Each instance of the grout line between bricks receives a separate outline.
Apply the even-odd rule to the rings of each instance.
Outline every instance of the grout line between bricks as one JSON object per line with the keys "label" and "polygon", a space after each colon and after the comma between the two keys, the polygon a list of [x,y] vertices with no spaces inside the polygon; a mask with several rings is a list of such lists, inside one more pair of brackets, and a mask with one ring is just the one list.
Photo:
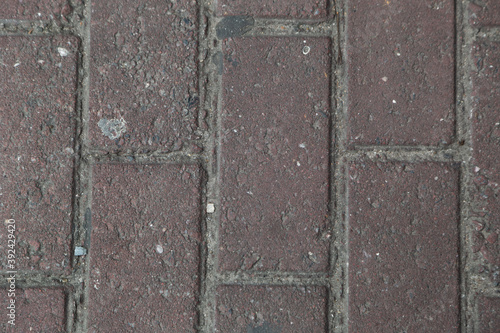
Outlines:
{"label": "grout line between bricks", "polygon": [[347,203],[345,199],[345,178],[344,174],[345,164],[346,122],[347,105],[346,100],[347,69],[341,54],[345,54],[346,42],[346,25],[345,20],[347,8],[347,1],[337,0],[334,4],[336,26],[332,33],[335,37],[331,39],[335,42],[333,56],[337,59],[332,59],[332,92],[333,124],[332,129],[335,140],[332,153],[332,195],[334,211],[332,211],[333,223],[330,258],[330,283],[331,287],[329,301],[330,306],[328,318],[330,328],[328,332],[346,332],[348,320],[347,305],[348,297],[346,293],[348,285],[347,276],[348,259],[346,230],[347,226],[345,213],[347,209]]}
{"label": "grout line between bricks", "polygon": [[270,271],[266,272],[257,271],[255,272],[237,271],[235,272],[223,272],[218,274],[218,279],[220,284],[229,285],[285,285],[308,286],[316,285],[317,286],[329,286],[328,273],[319,272],[317,273],[311,273],[303,272],[305,273],[285,272],[274,272]]}
{"label": "grout line between bricks", "polygon": [[474,290],[473,266],[471,259],[472,255],[470,247],[466,245],[471,243],[472,228],[467,223],[470,218],[470,211],[472,207],[471,181],[472,163],[472,119],[473,113],[471,95],[472,90],[470,73],[471,63],[471,48],[474,37],[473,30],[467,23],[468,14],[467,9],[467,3],[464,4],[462,20],[463,38],[461,52],[461,86],[463,90],[464,100],[463,107],[457,110],[463,123],[463,138],[466,148],[466,152],[461,170],[460,211],[461,224],[460,232],[462,233],[461,242],[461,254],[462,274],[461,288],[467,292],[461,300],[462,310],[462,320],[466,321],[465,325],[462,324],[462,332],[472,333],[479,331],[479,325],[475,300]]}
{"label": "grout line between bricks", "polygon": [[[219,163],[218,159],[219,151],[218,137],[219,133],[219,120],[220,114],[218,101],[220,97],[220,78],[217,74],[217,69],[213,60],[216,56],[217,50],[215,31],[215,20],[213,14],[217,4],[207,0],[202,0],[198,3],[200,7],[199,14],[199,36],[200,88],[201,108],[199,118],[199,125],[208,129],[204,132],[205,139],[204,156],[206,172],[206,179],[204,193],[201,201],[202,217],[203,248],[201,252],[201,275],[199,309],[199,332],[214,332],[215,326],[215,295],[217,284],[216,278],[218,242],[218,216],[220,209],[219,200],[218,173]],[[208,203],[215,204],[215,212],[208,214],[206,208]]]}
{"label": "grout line between bricks", "polygon": [[263,19],[255,18],[253,28],[245,34],[245,36],[254,37],[260,36],[293,37],[331,37],[335,22],[334,20],[318,21],[298,20],[274,19]]}
{"label": "grout line between bricks", "polygon": [[92,149],[91,148],[85,157],[92,160],[95,163],[168,163],[177,163],[187,164],[200,163],[204,161],[205,156],[202,154],[178,151],[167,153],[162,152],[140,153],[127,152],[114,154],[107,153],[100,150]]}
{"label": "grout line between bricks", "polygon": [[431,148],[414,150],[407,150],[406,147],[400,147],[394,146],[392,147],[375,147],[367,149],[363,149],[349,150],[344,152],[343,155],[347,160],[354,160],[362,158],[367,158],[376,161],[397,161],[413,163],[414,162],[442,162],[446,163],[455,162],[459,162],[463,160],[463,157],[466,153],[466,149],[462,148],[451,148],[435,149]]}
{"label": "grout line between bricks", "polygon": [[[328,175],[329,193],[329,203],[328,207],[329,221],[329,234],[330,238],[329,251],[329,269],[328,278],[335,275],[338,256],[338,247],[332,242],[332,231],[335,227],[337,202],[335,188],[336,190],[335,181],[336,163],[338,156],[335,149],[336,133],[335,123],[336,117],[336,88],[337,80],[336,69],[339,64],[333,59],[336,59],[335,55],[339,53],[337,40],[338,34],[337,30],[338,26],[334,23],[330,36],[330,90],[329,107],[330,111],[328,121],[329,135],[328,139],[329,155],[329,171]],[[326,318],[328,326],[328,332],[333,332],[335,325],[335,311],[338,287],[328,279],[329,284],[328,293]]]}
{"label": "grout line between bricks", "polygon": [[[92,176],[91,161],[88,157],[89,102],[90,51],[91,0],[87,0],[83,2],[82,12],[83,21],[75,27],[81,40],[81,47],[78,76],[79,82],[77,104],[78,113],[76,143],[76,151],[79,156],[79,162],[76,167],[77,171],[74,178],[75,184],[75,211],[72,253],[74,274],[77,281],[75,292],[67,299],[72,301],[68,306],[68,311],[71,315],[72,322],[68,327],[68,332],[83,333],[87,331],[87,323],[89,298],[89,272],[91,252],[90,247],[91,220]],[[85,248],[87,255],[76,257],[74,253],[77,246]]]}
{"label": "grout line between bricks", "polygon": [[[471,135],[470,120],[465,111],[464,102],[465,92],[464,85],[467,66],[464,66],[464,58],[467,57],[464,53],[464,28],[466,16],[461,2],[455,2],[455,64],[455,133],[456,141],[463,146],[460,156],[456,156],[455,161],[461,162],[470,160]],[[459,330],[464,333],[468,332],[472,332],[470,325],[471,310],[468,290],[467,261],[467,227],[466,223],[469,209],[468,205],[470,200],[469,193],[467,186],[469,169],[466,163],[460,163],[461,165],[459,176],[458,231],[458,242],[459,246],[458,261],[458,275],[459,291],[458,295],[459,313]]]}

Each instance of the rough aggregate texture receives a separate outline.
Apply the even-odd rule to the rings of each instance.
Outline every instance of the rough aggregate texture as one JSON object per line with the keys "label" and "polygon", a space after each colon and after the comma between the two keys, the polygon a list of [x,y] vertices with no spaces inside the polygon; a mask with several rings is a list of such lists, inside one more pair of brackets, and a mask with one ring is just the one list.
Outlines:
{"label": "rough aggregate texture", "polygon": [[[224,44],[222,166],[221,192],[222,198],[220,249],[220,269],[225,270],[251,269],[266,270],[295,270],[324,271],[328,264],[328,245],[327,232],[329,177],[328,167],[329,131],[328,93],[329,43],[325,38],[289,38],[285,39],[269,38],[242,38],[229,40]],[[309,53],[304,54],[303,49],[307,45],[310,49]]]}
{"label": "rough aggregate texture", "polygon": [[458,200],[457,196],[458,172],[452,165],[427,163],[417,164],[360,162],[350,164],[349,171],[349,290],[349,327],[352,332],[397,332],[401,331],[444,332],[458,332],[459,325],[458,242]]}
{"label": "rough aggregate texture", "polygon": [[[197,19],[195,2],[169,2],[157,0],[144,3],[133,0],[96,1],[92,7],[92,29],[91,40],[92,60],[90,66],[90,137],[93,145],[112,150],[135,148],[144,151],[159,149],[163,151],[174,151],[182,149],[189,140],[194,139],[198,109],[197,67],[195,60],[197,49]],[[120,128],[103,128],[102,121],[122,124]]]}
{"label": "rough aggregate texture", "polygon": [[396,2],[355,0],[349,2],[347,65],[349,73],[348,86],[348,138],[351,145],[449,145],[454,135],[454,123],[455,119],[454,104],[454,6],[451,0],[436,2],[430,1]]}
{"label": "rough aggregate texture", "polygon": [[[10,80],[2,85],[0,97],[0,149],[2,157],[0,161],[1,191],[0,211],[5,219],[14,219],[17,237],[16,252],[16,269],[60,271],[69,268],[70,250],[69,252],[72,214],[72,195],[74,158],[76,66],[78,39],[69,37],[0,37],[0,63],[0,77]],[[3,227],[0,230],[0,268],[6,269],[7,259],[7,229]]]}
{"label": "rough aggregate texture", "polygon": [[200,235],[199,226],[199,191],[200,179],[199,170],[196,166],[134,165],[98,165],[94,167],[94,181],[91,259],[89,332],[157,332],[161,331],[184,332],[194,332],[197,321],[196,309],[199,281],[198,275]]}
{"label": "rough aggregate texture", "polygon": [[312,287],[258,286],[220,286],[217,292],[217,323],[216,332],[276,333],[283,332],[313,332],[317,333],[326,332],[326,291],[324,287]]}

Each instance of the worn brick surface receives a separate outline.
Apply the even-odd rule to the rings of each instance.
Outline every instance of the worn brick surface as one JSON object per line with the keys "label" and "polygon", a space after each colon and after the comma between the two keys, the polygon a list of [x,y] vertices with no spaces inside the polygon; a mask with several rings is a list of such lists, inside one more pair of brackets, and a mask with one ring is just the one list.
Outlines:
{"label": "worn brick surface", "polygon": [[217,315],[216,332],[276,333],[281,332],[313,332],[317,333],[326,332],[326,291],[324,287],[289,287],[267,286],[220,286],[217,292]]}
{"label": "worn brick surface", "polygon": [[479,1],[474,1],[469,4],[469,22],[474,26],[487,26],[500,25],[500,1],[496,0],[477,0]]}
{"label": "worn brick surface", "polygon": [[[316,38],[242,38],[229,40],[224,44],[222,164],[221,192],[222,198],[220,244],[220,267],[225,270],[250,269],[270,269],[318,271],[327,269],[328,255],[328,244],[324,232],[327,224],[328,182],[329,113],[328,109],[329,83],[329,43],[327,39]],[[310,46],[310,53],[303,55],[303,46]]]}
{"label": "worn brick surface", "polygon": [[44,20],[58,18],[62,16],[67,15],[72,11],[67,0],[2,0],[0,8],[0,19],[16,19],[39,20]]}
{"label": "worn brick surface", "polygon": [[473,67],[471,74],[473,85],[472,97],[473,107],[473,153],[474,173],[473,178],[474,194],[473,226],[476,230],[474,248],[475,252],[480,251],[483,258],[492,265],[489,269],[493,279],[500,284],[500,245],[498,239],[500,232],[500,207],[499,203],[500,187],[500,168],[498,161],[500,154],[500,43],[479,39],[472,48]]}
{"label": "worn brick surface", "polygon": [[2,332],[11,333],[17,332],[58,333],[66,332],[65,325],[65,295],[63,290],[59,289],[42,289],[16,289],[15,294],[15,327],[7,324],[8,319],[7,314],[7,308],[11,299],[7,296],[8,290],[0,289],[2,296],[2,311],[5,311],[0,326]]}
{"label": "worn brick surface", "polygon": [[198,288],[199,242],[199,194],[200,178],[198,167],[170,165],[98,165],[94,167],[93,220],[91,246],[91,279],[89,332],[157,332],[161,331],[178,332],[194,332]]}
{"label": "worn brick surface", "polygon": [[91,47],[92,53],[90,85],[90,134],[93,145],[110,147],[108,149],[129,148],[179,150],[192,137],[195,126],[198,103],[197,88],[197,66],[195,62],[197,47],[197,13],[194,1],[181,1],[169,2],[161,0],[147,1],[121,0],[96,1],[92,6]]}
{"label": "worn brick surface", "polygon": [[499,331],[500,325],[500,298],[480,297],[478,306],[479,316],[479,323],[480,333],[495,333]]}
{"label": "worn brick surface", "polygon": [[458,332],[459,323],[458,270],[458,173],[453,166],[429,163],[415,164],[358,162],[350,164],[349,175],[349,275],[349,327],[352,332]]}
{"label": "worn brick surface", "polygon": [[351,144],[392,145],[404,144],[409,145],[442,145],[451,143],[454,131],[454,2],[450,0],[437,2],[429,1],[367,1],[355,0],[349,2],[347,61],[349,74],[348,86],[349,138]]}
{"label": "worn brick surface", "polygon": [[253,0],[249,1],[239,0],[223,0],[218,2],[218,15],[246,15],[258,17],[271,17],[294,18],[320,18],[326,16],[327,0],[299,0],[281,1],[269,0],[259,1]]}
{"label": "worn brick surface", "polygon": [[[2,177],[0,188],[1,197],[0,208],[2,219],[15,219],[17,240],[16,251],[17,269],[61,270],[68,267],[70,255],[69,251],[72,207],[71,203],[75,126],[75,100],[77,40],[69,37],[36,37],[32,38],[16,37],[0,37],[1,60],[0,77],[4,78],[1,88],[0,99],[0,170]],[[6,253],[6,229],[2,222],[0,234],[0,253]],[[0,260],[0,269],[6,269],[6,255],[1,255]]]}

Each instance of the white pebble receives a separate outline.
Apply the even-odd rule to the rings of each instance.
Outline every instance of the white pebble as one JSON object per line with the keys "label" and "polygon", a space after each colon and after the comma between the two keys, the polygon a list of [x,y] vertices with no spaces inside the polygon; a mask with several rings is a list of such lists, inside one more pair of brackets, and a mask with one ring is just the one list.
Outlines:
{"label": "white pebble", "polygon": [[67,49],[60,47],[58,47],[57,50],[60,56],[63,57],[67,56],[69,55],[69,51]]}
{"label": "white pebble", "polygon": [[207,213],[214,213],[215,211],[215,205],[212,203],[208,203],[207,206],[207,210],[206,208]]}

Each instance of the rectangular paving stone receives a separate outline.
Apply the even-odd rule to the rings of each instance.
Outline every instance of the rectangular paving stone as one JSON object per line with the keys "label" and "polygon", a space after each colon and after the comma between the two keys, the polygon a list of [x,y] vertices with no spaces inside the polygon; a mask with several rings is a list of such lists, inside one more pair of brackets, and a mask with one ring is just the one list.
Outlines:
{"label": "rectangular paving stone", "polygon": [[94,166],[93,177],[92,231],[90,252],[91,258],[89,325],[89,332],[164,332],[194,332],[197,321],[196,307],[199,284],[198,274],[200,233],[199,228],[200,173],[197,166],[163,165],[108,164]]}
{"label": "rectangular paving stone", "polygon": [[500,325],[500,298],[484,297],[480,297],[478,306],[479,314],[479,323],[480,333],[495,333],[499,331]]}
{"label": "rectangular paving stone", "polygon": [[477,0],[469,3],[469,21],[472,25],[476,27],[485,26],[491,26],[500,25],[500,1],[496,0]]}
{"label": "rectangular paving stone", "polygon": [[0,37],[1,60],[0,77],[6,78],[1,85],[0,104],[0,174],[2,178],[0,185],[0,218],[2,222],[0,230],[0,270],[12,270],[7,261],[7,244],[8,231],[3,221],[14,218],[17,241],[15,248],[16,270],[48,270],[59,271],[69,268],[72,212],[72,180],[74,161],[75,111],[78,40],[71,37]]}
{"label": "rectangular paving stone", "polygon": [[349,227],[348,240],[349,262],[349,326],[351,332],[459,332],[459,294],[458,271],[459,252],[458,219],[458,166],[433,163],[407,164],[403,163],[377,163],[361,161],[351,163],[349,167],[348,222]]}
{"label": "rectangular paving stone", "polygon": [[329,40],[324,38],[241,38],[224,41],[224,53],[221,167],[221,185],[220,269],[225,270],[252,269],[264,270],[325,271],[328,264],[328,242],[326,229],[328,224],[329,160],[329,77],[330,63]]}
{"label": "rectangular paving stone", "polygon": [[198,104],[197,75],[197,9],[195,0],[170,1],[158,0],[149,1],[124,0],[109,0],[92,3],[90,86],[90,134],[92,145],[103,147],[113,150],[125,148],[179,150],[192,138],[196,123]]}
{"label": "rectangular paving stone", "polygon": [[218,2],[217,15],[221,16],[244,15],[258,17],[305,18],[312,19],[325,17],[327,12],[327,0],[315,0],[311,1],[307,0],[297,0],[281,1],[266,0],[262,1],[252,0],[248,1],[240,0],[222,0]]}
{"label": "rectangular paving stone", "polygon": [[454,1],[446,0],[438,2],[422,1],[369,1],[355,0],[349,2],[349,16],[347,22],[347,53],[346,58],[348,69],[348,132],[350,145],[444,145],[452,143],[455,119],[454,106]]}
{"label": "rectangular paving stone", "polygon": [[270,333],[285,332],[313,332],[318,333],[327,332],[326,317],[326,299],[327,295],[325,287],[261,286],[220,286],[217,291],[216,332],[237,332],[260,333],[266,332]]}
{"label": "rectangular paving stone", "polygon": [[[15,296],[14,311],[12,314],[11,309],[7,309],[8,306],[12,307],[9,295],[10,291],[7,289],[0,289],[2,302],[1,307],[4,312],[0,327],[4,333],[25,332],[44,332],[59,333],[66,332],[65,325],[65,292],[61,289],[47,289],[30,288],[26,289],[15,289]],[[7,322],[13,318],[9,314],[15,315],[14,327]]]}
{"label": "rectangular paving stone", "polygon": [[500,209],[499,198],[500,168],[498,161],[500,154],[500,43],[478,38],[472,48],[472,61],[473,65],[471,69],[472,87],[472,99],[473,115],[472,119],[473,133],[473,163],[474,167],[472,176],[474,201],[473,222],[476,229],[475,246],[483,258],[491,265],[489,269],[493,280],[500,284],[500,245],[497,238],[500,233]]}
{"label": "rectangular paving stone", "polygon": [[71,13],[71,8],[69,5],[68,0],[2,0],[2,3],[0,7],[0,19],[15,19],[38,20],[58,19],[63,15],[67,15]]}

